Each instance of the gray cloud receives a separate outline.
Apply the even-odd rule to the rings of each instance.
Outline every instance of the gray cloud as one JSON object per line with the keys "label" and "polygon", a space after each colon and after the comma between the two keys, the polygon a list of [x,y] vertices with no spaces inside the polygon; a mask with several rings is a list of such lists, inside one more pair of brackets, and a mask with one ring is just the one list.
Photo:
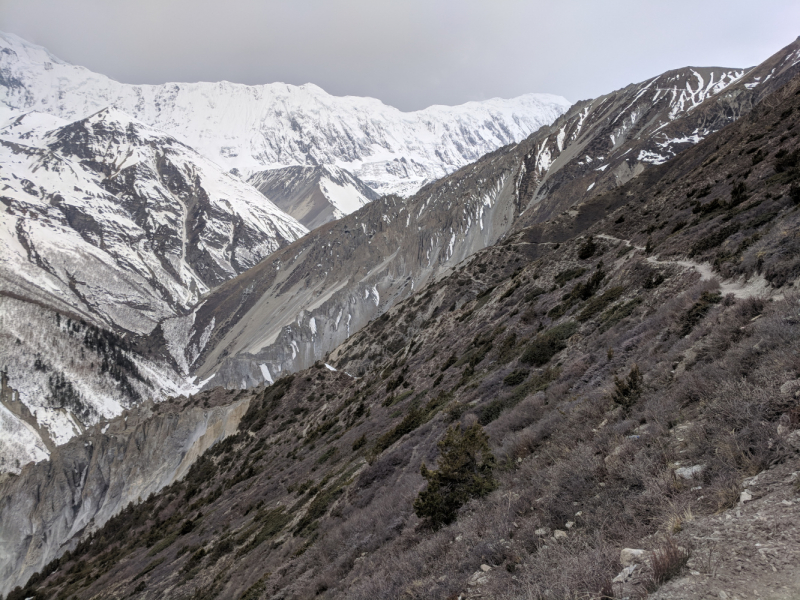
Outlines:
{"label": "gray cloud", "polygon": [[793,40],[800,32],[800,4],[795,0],[670,0],[528,0],[1,0],[0,28],[42,45],[61,58],[128,83],[225,80],[253,84],[281,81],[294,84],[313,82],[332,94],[373,96],[404,110],[533,92],[559,93],[572,101],[599,95],[670,69],[690,65],[743,67],[754,65]]}

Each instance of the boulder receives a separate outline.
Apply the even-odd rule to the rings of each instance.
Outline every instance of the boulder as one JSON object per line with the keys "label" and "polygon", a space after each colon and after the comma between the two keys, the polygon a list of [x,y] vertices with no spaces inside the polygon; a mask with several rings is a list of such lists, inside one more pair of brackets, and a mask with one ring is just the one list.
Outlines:
{"label": "boulder", "polygon": [[635,564],[643,562],[646,554],[645,550],[641,549],[623,548],[620,554],[620,562],[624,568]]}
{"label": "boulder", "polygon": [[706,468],[706,465],[696,465],[689,467],[682,467],[675,469],[675,473],[676,477],[686,480],[691,480],[702,475]]}
{"label": "boulder", "polygon": [[612,583],[625,583],[629,579],[630,579],[638,565],[632,564],[621,571],[612,581]]}
{"label": "boulder", "polygon": [[794,380],[790,380],[785,382],[781,385],[780,390],[781,394],[785,395],[790,396],[796,395],[800,390],[800,379],[796,379]]}

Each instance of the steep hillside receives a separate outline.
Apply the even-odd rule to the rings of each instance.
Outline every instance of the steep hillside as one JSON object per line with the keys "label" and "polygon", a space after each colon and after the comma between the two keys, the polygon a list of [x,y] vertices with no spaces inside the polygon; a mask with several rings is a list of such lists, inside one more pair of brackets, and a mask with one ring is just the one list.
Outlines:
{"label": "steep hillside", "polygon": [[[594,197],[556,219],[521,230],[499,244],[479,252],[444,279],[397,304],[316,365],[255,391],[236,435],[210,448],[181,481],[119,515],[8,597],[147,598],[282,598],[577,597],[628,596],[653,590],[680,573],[694,549],[673,541],[694,520],[734,506],[760,492],[751,477],[777,464],[784,474],[800,470],[800,321],[797,310],[800,215],[800,79],[795,78],[737,122],[619,188]],[[447,427],[461,428],[481,424],[495,458],[492,475],[496,489],[463,505],[455,521],[431,530],[415,511],[414,499],[425,486],[420,465],[435,468]],[[761,578],[784,582],[794,565],[774,561]],[[628,551],[621,565],[621,548],[651,550],[649,562]]]}
{"label": "steep hillside", "polygon": [[0,595],[5,593],[68,549],[75,547],[78,537],[95,531],[131,503],[136,503],[185,476],[198,457],[215,443],[236,432],[240,420],[247,410],[251,396],[217,390],[194,398],[178,397],[162,404],[143,403],[102,425],[88,428],[80,437],[53,449],[48,461],[26,467],[22,477],[6,476],[0,480],[0,495],[4,500],[0,509],[0,536],[3,552],[0,556]]}
{"label": "steep hillside", "polygon": [[254,173],[247,181],[279,207],[311,230],[331,221],[338,219],[355,211],[371,201],[376,199],[380,196],[361,181],[343,169],[331,166],[306,167],[294,166]]}
{"label": "steep hillside", "polygon": [[[215,373],[214,385],[245,387],[272,380],[281,373],[308,367],[399,300],[446,274],[462,260],[526,224],[547,220],[656,166],[659,161],[627,160],[668,140],[662,159],[689,147],[744,114],[800,68],[800,48],[797,41],[752,70],[690,69],[672,72],[590,102],[579,103],[555,123],[518,144],[505,147],[428,186],[409,199],[387,197],[319,230],[211,293],[190,324],[184,324],[193,355],[185,360],[203,380]],[[609,136],[615,136],[613,156],[609,154]]]}
{"label": "steep hillside", "polygon": [[111,105],[147,124],[171,134],[225,168],[238,170],[245,178],[259,171],[283,167],[331,165],[346,169],[378,193],[411,194],[427,182],[439,178],[506,144],[520,141],[567,110],[570,103],[562,97],[546,94],[528,94],[511,100],[495,99],[453,107],[433,106],[421,111],[404,113],[373,98],[333,97],[314,85],[293,86],[281,83],[253,86],[228,83],[171,83],[155,86],[121,84],[86,69],[63,62],[42,48],[9,34],[0,34],[0,108],[26,112],[34,110],[69,120],[80,119]]}
{"label": "steep hillside", "polygon": [[585,199],[617,187],[643,172],[648,166],[661,164],[747,113],[761,100],[787,83],[800,69],[800,38],[752,69],[686,68],[669,72],[576,106],[551,127],[548,136],[540,135],[533,151],[526,157],[524,186],[526,201],[523,213],[517,223],[518,228],[547,220]]}

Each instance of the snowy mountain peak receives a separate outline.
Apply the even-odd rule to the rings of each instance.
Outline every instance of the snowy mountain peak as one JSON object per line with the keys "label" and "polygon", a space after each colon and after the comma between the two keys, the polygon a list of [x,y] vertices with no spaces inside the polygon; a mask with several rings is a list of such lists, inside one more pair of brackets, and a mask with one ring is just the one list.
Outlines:
{"label": "snowy mountain peak", "polygon": [[0,31],[0,53],[15,54],[20,58],[28,61],[32,63],[38,63],[45,67],[48,63],[69,66],[74,66],[53,55],[44,47],[34,44],[14,34]]}
{"label": "snowy mountain peak", "polygon": [[528,94],[512,99],[494,99],[455,106],[437,106],[406,113],[372,98],[332,96],[312,83],[297,86],[281,83],[252,86],[227,82],[205,83],[168,83],[161,85],[127,85],[57,59],[47,51],[10,34],[0,34],[0,118],[34,110],[71,121],[79,120],[111,106],[186,143],[227,170],[236,169],[245,179],[257,172],[289,166],[335,165],[350,172],[376,192],[409,195],[426,183],[439,178],[504,145],[518,142],[564,113],[571,104],[562,97],[546,94]]}

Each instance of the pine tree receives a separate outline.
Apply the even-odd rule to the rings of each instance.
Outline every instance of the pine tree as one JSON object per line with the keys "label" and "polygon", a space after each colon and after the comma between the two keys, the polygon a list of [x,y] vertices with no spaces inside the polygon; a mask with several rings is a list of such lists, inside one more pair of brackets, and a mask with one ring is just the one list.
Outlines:
{"label": "pine tree", "polygon": [[459,425],[450,427],[438,445],[441,454],[438,460],[437,470],[429,470],[423,462],[421,473],[428,483],[427,488],[420,493],[414,503],[414,510],[431,528],[436,529],[455,521],[459,508],[472,498],[481,497],[496,489],[497,485],[492,475],[495,461],[488,444],[488,438],[478,422],[462,431]]}

